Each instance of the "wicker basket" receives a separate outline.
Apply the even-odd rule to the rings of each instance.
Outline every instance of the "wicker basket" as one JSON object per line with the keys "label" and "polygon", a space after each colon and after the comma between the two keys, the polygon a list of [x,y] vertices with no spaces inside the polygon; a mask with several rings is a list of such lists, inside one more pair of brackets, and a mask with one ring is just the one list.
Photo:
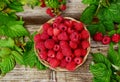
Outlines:
{"label": "wicker basket", "polygon": [[[58,71],[69,71],[67,69],[58,67],[54,68],[51,67],[47,61],[40,59],[39,55],[38,57],[39,50],[36,50],[34,47],[35,52],[41,63],[47,67],[48,67],[53,70]],[[83,59],[82,63],[81,64],[76,66],[76,69],[83,64],[86,60],[90,50],[90,47],[87,48],[87,53]],[[64,17],[65,19],[69,19],[77,22],[81,22],[79,21],[78,21],[72,18],[68,17]],[[53,18],[51,19],[46,23],[53,23],[53,22],[55,18]],[[42,33],[43,29],[42,31],[42,26],[41,24],[39,31],[38,29],[38,33]],[[88,40],[90,44],[90,36],[88,39]],[[85,26],[84,24],[84,29],[86,29],[87,30]]]}

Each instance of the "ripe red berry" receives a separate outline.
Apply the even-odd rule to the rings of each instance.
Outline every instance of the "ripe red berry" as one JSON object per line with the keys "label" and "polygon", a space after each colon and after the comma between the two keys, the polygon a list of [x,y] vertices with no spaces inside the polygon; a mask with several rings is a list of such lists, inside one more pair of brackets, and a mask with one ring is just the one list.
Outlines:
{"label": "ripe red berry", "polygon": [[87,49],[90,45],[89,41],[83,41],[82,40],[81,45],[83,49]]}
{"label": "ripe red berry", "polygon": [[44,49],[44,51],[42,51],[39,53],[39,57],[44,60],[48,59],[47,58],[47,53]]}
{"label": "ripe red berry", "polygon": [[62,60],[64,56],[63,55],[59,50],[56,55],[56,57],[58,60]]}
{"label": "ripe red berry", "polygon": [[48,53],[48,57],[54,58],[55,56],[55,52],[53,50],[49,50]]}
{"label": "ripe red berry", "polygon": [[80,57],[76,57],[75,59],[74,57],[74,62],[79,65],[80,64],[82,63],[83,59]]}
{"label": "ripe red berry", "polygon": [[67,33],[72,34],[75,30],[74,29],[69,27],[67,30]]}
{"label": "ripe red berry", "polygon": [[61,31],[66,31],[67,30],[67,26],[63,25],[65,24],[61,24],[60,23],[59,28]]}
{"label": "ripe red berry", "polygon": [[97,41],[102,41],[103,37],[103,34],[101,32],[97,32],[93,37],[94,40]]}
{"label": "ripe red berry", "polygon": [[44,40],[48,39],[49,38],[49,34],[48,36],[47,32],[44,31],[41,35],[41,39]]}
{"label": "ripe red berry", "polygon": [[88,39],[89,38],[89,34],[87,30],[82,30],[81,34],[81,38],[84,39]]}
{"label": "ripe red berry", "polygon": [[54,27],[52,28],[58,28],[59,27],[59,23],[57,22],[53,22],[52,26]]}
{"label": "ripe red berry", "polygon": [[71,62],[72,61],[72,57],[68,56],[66,56],[65,59],[67,62]]}
{"label": "ripe red berry", "polygon": [[120,38],[119,34],[114,34],[112,37],[112,41],[116,43],[118,43],[120,39],[118,38]]}
{"label": "ripe red berry", "polygon": [[55,36],[59,35],[60,31],[58,28],[54,28],[53,31],[53,35]]}
{"label": "ripe red berry", "polygon": [[47,14],[51,14],[52,13],[52,9],[51,8],[47,8],[46,11]]}
{"label": "ripe red berry", "polygon": [[65,10],[66,9],[66,5],[64,4],[63,3],[60,7],[60,10]]}
{"label": "ripe red berry", "polygon": [[73,32],[70,36],[71,41],[78,42],[79,38],[79,36],[77,32]]}
{"label": "ripe red berry", "polygon": [[55,59],[51,59],[50,62],[49,62],[51,67],[55,68],[59,66],[60,62],[59,60]]}
{"label": "ripe red berry", "polygon": [[64,23],[68,28],[72,28],[73,26],[73,21],[68,19],[66,19],[65,18]]}
{"label": "ripe red berry", "polygon": [[62,49],[70,47],[69,46],[69,45],[67,41],[60,41],[60,46]]}
{"label": "ripe red berry", "polygon": [[57,16],[59,17],[56,17],[54,22],[59,23],[59,24],[65,19],[61,16]]}
{"label": "ripe red berry", "polygon": [[40,6],[44,8],[45,6],[46,8],[46,6],[45,2],[42,2]]}
{"label": "ripe red berry", "polygon": [[58,44],[55,44],[53,50],[55,51],[59,51],[60,47]]}
{"label": "ripe red berry", "polygon": [[54,35],[53,34],[53,28],[51,26],[49,29],[48,27],[47,34],[50,36]]}
{"label": "ripe red berry", "polygon": [[56,42],[58,42],[58,40],[57,36],[53,36],[52,39]]}
{"label": "ripe red berry", "polygon": [[68,36],[66,32],[63,32],[58,35],[58,40],[69,40]]}
{"label": "ripe red berry", "polygon": [[76,66],[76,63],[75,62],[71,62],[66,65],[66,69],[70,71],[74,71]]}
{"label": "ripe red berry", "polygon": [[81,54],[81,49],[76,49],[75,48],[74,53],[76,57],[80,57],[82,53]]}
{"label": "ripe red berry", "polygon": [[40,41],[42,42],[39,42],[35,44],[35,48],[41,50],[45,50],[46,48],[45,49],[44,41]]}
{"label": "ripe red berry", "polygon": [[70,43],[69,44],[72,49],[76,49],[78,44],[76,42],[70,41]]}
{"label": "ripe red berry", "polygon": [[62,51],[63,55],[66,56],[71,56],[72,54],[72,52],[70,48],[63,48]]}
{"label": "ripe red berry", "polygon": [[53,49],[54,45],[55,45],[55,41],[52,39],[47,39],[45,42],[45,47],[49,49]]}
{"label": "ripe red berry", "polygon": [[48,23],[44,23],[43,25],[43,29],[46,30],[52,26]]}
{"label": "ripe red berry", "polygon": [[81,56],[83,57],[87,54],[87,50],[85,49],[81,49]]}
{"label": "ripe red berry", "polygon": [[75,22],[74,23],[74,28],[79,31],[80,31],[84,28],[83,23],[79,22],[81,23]]}
{"label": "ripe red berry", "polygon": [[40,34],[36,34],[34,37],[34,42],[36,43],[41,41],[41,35]]}
{"label": "ripe red berry", "polygon": [[105,45],[110,43],[111,39],[109,36],[104,36],[102,40],[102,43]]}
{"label": "ripe red berry", "polygon": [[65,68],[67,64],[66,60],[64,59],[62,59],[60,65],[61,68]]}

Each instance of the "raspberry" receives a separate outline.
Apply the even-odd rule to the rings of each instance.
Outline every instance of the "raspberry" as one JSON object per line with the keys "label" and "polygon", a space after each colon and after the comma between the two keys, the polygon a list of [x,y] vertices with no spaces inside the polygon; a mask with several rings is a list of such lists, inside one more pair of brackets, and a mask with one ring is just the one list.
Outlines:
{"label": "raspberry", "polygon": [[69,27],[67,30],[68,33],[70,34],[74,32],[75,30],[74,29]]}
{"label": "raspberry", "polygon": [[55,44],[53,50],[56,51],[57,51],[61,48],[60,47],[57,43],[56,46]]}
{"label": "raspberry", "polygon": [[45,2],[42,2],[40,6],[44,8],[45,6],[46,8],[46,6]]}
{"label": "raspberry", "polygon": [[68,56],[66,58],[65,56],[65,60],[68,62],[71,62],[72,61],[72,57]]}
{"label": "raspberry", "polygon": [[114,34],[112,37],[112,41],[116,43],[120,42],[119,41],[119,34]]}
{"label": "raspberry", "polygon": [[41,51],[39,54],[39,56],[41,59],[46,60],[47,58],[47,52],[45,51]]}
{"label": "raspberry", "polygon": [[70,19],[66,19],[65,18],[64,23],[68,28],[72,28],[73,24],[73,21],[69,20]]}
{"label": "raspberry", "polygon": [[48,53],[48,57],[54,58],[55,56],[55,52],[53,50],[49,50]]}
{"label": "raspberry", "polygon": [[62,51],[63,55],[66,56],[71,56],[72,54],[72,52],[70,48],[63,48]]}
{"label": "raspberry", "polygon": [[103,37],[103,34],[101,32],[97,32],[93,37],[94,40],[97,41],[102,41]]}
{"label": "raspberry", "polygon": [[58,40],[57,36],[53,36],[52,39],[57,42]]}
{"label": "raspberry", "polygon": [[46,24],[43,24],[43,29],[46,30],[50,27],[52,26],[48,23],[44,23]]}
{"label": "raspberry", "polygon": [[62,60],[61,61],[60,66],[61,68],[65,68],[67,64],[66,60],[64,59]]}
{"label": "raspberry", "polygon": [[85,49],[81,49],[81,56],[83,56],[83,57],[87,54],[87,50]]}
{"label": "raspberry", "polygon": [[63,3],[60,7],[60,10],[65,10],[66,9],[66,5],[64,4]]}
{"label": "raspberry", "polygon": [[89,41],[83,41],[82,40],[81,45],[83,49],[87,49],[90,45]]}
{"label": "raspberry", "polygon": [[67,41],[60,41],[60,46],[62,49],[67,48],[69,48],[69,45]]}
{"label": "raspberry", "polygon": [[36,50],[37,49],[44,50],[46,49],[43,41],[40,42],[35,45]]}
{"label": "raspberry", "polygon": [[80,64],[82,63],[83,59],[80,57],[76,57],[75,59],[74,57],[74,62],[79,65]]}
{"label": "raspberry", "polygon": [[76,49],[75,48],[74,53],[76,57],[80,57],[81,55],[81,49]]}
{"label": "raspberry", "polygon": [[63,32],[58,35],[58,40],[69,40],[68,36],[66,32]]}
{"label": "raspberry", "polygon": [[56,68],[58,65],[59,67],[60,61],[56,59],[51,59],[50,62],[49,62],[51,67]]}
{"label": "raspberry", "polygon": [[47,39],[45,42],[45,47],[49,49],[52,49],[54,47],[55,43],[56,42],[52,39]]}
{"label": "raspberry", "polygon": [[75,62],[71,62],[66,65],[66,69],[70,71],[74,71],[76,66]]}
{"label": "raspberry", "polygon": [[62,60],[64,56],[63,55],[60,51],[58,53],[57,51],[56,57],[58,60]]}
{"label": "raspberry", "polygon": [[67,30],[67,26],[63,25],[65,24],[61,24],[60,23],[59,28],[61,31],[66,31]]}
{"label": "raspberry", "polygon": [[58,28],[59,27],[59,23],[55,22],[53,22],[53,26],[52,24],[53,28]]}
{"label": "raspberry", "polygon": [[102,40],[102,43],[105,45],[110,43],[111,39],[109,36],[104,36]]}
{"label": "raspberry", "polygon": [[56,17],[54,22],[61,23],[62,22],[64,18],[61,16],[57,16],[59,17]]}
{"label": "raspberry", "polygon": [[48,57],[46,60],[48,61],[46,62],[50,62],[53,58]]}
{"label": "raspberry", "polygon": [[60,30],[58,28],[54,28],[53,31],[53,35],[56,36],[60,33]]}
{"label": "raspberry", "polygon": [[36,43],[41,41],[41,35],[40,34],[36,34],[34,37],[34,42]]}
{"label": "raspberry", "polygon": [[50,36],[54,35],[53,34],[53,28],[51,26],[49,29],[48,27],[47,34]]}
{"label": "raspberry", "polygon": [[41,39],[44,40],[48,39],[49,38],[49,34],[48,36],[47,32],[44,31],[41,35]]}
{"label": "raspberry", "polygon": [[77,32],[73,32],[70,36],[71,41],[78,42],[79,36]]}
{"label": "raspberry", "polygon": [[69,44],[72,49],[78,48],[77,47],[77,43],[72,41],[71,40]]}
{"label": "raspberry", "polygon": [[52,9],[51,8],[47,8],[46,11],[47,14],[51,14],[52,13]]}
{"label": "raspberry", "polygon": [[89,34],[87,30],[82,30],[81,34],[81,38],[84,39],[88,39],[89,38]]}
{"label": "raspberry", "polygon": [[82,23],[80,22],[81,23],[75,22],[74,23],[74,28],[79,31],[81,31],[84,27]]}

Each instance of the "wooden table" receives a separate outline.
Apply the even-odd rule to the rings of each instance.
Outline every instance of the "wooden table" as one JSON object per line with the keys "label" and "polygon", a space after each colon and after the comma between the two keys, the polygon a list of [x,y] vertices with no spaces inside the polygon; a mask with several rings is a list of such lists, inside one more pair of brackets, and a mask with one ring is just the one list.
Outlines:
{"label": "wooden table", "polygon": [[[0,79],[0,82],[92,82],[92,75],[89,70],[89,64],[90,64],[92,60],[91,53],[100,52],[107,54],[106,53],[108,49],[108,46],[102,45],[101,43],[97,43],[92,40],[91,41],[91,50],[86,62],[74,72],[56,72],[49,69],[44,71],[38,71],[38,70],[34,68],[35,69],[28,68],[30,67],[25,68],[24,66],[20,66],[18,65],[9,73],[4,77]],[[16,14],[19,16],[23,16],[23,17],[25,21],[25,27],[32,33],[37,30],[40,26],[42,24],[49,20],[50,18],[45,12],[45,10],[46,9],[37,7],[32,10],[32,9],[26,6],[24,7],[25,11],[21,13]],[[86,6],[81,3],[81,0],[67,0],[67,10],[63,13],[61,14],[64,16],[72,17],[79,20],[80,16],[80,15],[85,8]]]}

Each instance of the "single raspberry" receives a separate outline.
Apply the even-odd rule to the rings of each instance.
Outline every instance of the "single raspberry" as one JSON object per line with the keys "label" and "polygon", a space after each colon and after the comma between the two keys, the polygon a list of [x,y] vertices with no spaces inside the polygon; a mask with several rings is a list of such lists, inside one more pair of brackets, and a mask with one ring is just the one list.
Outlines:
{"label": "single raspberry", "polygon": [[75,59],[74,57],[74,62],[79,65],[80,64],[82,63],[83,59],[80,57],[76,57]]}
{"label": "single raspberry", "polygon": [[87,50],[85,49],[81,49],[81,56],[83,57],[87,54]]}
{"label": "single raspberry", "polygon": [[55,43],[56,42],[52,39],[47,39],[45,42],[45,47],[49,49],[52,49],[54,47]]}
{"label": "single raspberry", "polygon": [[60,51],[58,53],[57,51],[56,57],[58,60],[62,60],[64,56],[63,55]]}
{"label": "single raspberry", "polygon": [[74,53],[76,57],[80,57],[82,53],[81,54],[81,49],[76,49],[75,48]]}
{"label": "single raspberry", "polygon": [[81,31],[84,27],[83,23],[79,22],[78,24],[78,22],[74,22],[74,27],[76,30]]}
{"label": "single raspberry", "polygon": [[59,27],[59,23],[57,22],[53,22],[52,26],[54,27],[52,28],[58,28]]}
{"label": "single raspberry", "polygon": [[74,29],[69,27],[67,30],[67,33],[72,34],[75,30]]}
{"label": "single raspberry", "polygon": [[43,25],[43,29],[46,30],[52,26],[48,23],[44,23]]}
{"label": "single raspberry", "polygon": [[87,30],[82,30],[82,32],[80,34],[82,39],[88,39],[89,38],[89,34]]}
{"label": "single raspberry", "polygon": [[78,42],[79,38],[79,36],[77,32],[73,32],[70,36],[71,41]]}
{"label": "single raspberry", "polygon": [[54,28],[53,31],[53,35],[55,36],[59,35],[60,31],[58,28]]}
{"label": "single raspberry", "polygon": [[67,62],[71,62],[72,61],[72,57],[68,56],[66,56],[65,59]]}
{"label": "single raspberry", "polygon": [[42,2],[40,6],[43,8],[47,6],[46,5],[45,2]]}
{"label": "single raspberry", "polygon": [[70,41],[69,45],[72,49],[76,49],[77,47],[77,43],[72,41]]}
{"label": "single raspberry", "polygon": [[61,16],[57,16],[59,17],[56,17],[54,22],[60,23],[65,19]]}
{"label": "single raspberry", "polygon": [[66,5],[65,4],[61,4],[63,5],[60,5],[60,10],[62,10],[62,11],[66,9]]}
{"label": "single raspberry", "polygon": [[60,65],[61,68],[65,68],[67,64],[66,60],[64,59],[62,59]]}
{"label": "single raspberry", "polygon": [[36,34],[34,37],[34,42],[37,43],[41,41],[41,35],[40,34]]}
{"label": "single raspberry", "polygon": [[66,32],[63,32],[58,35],[58,40],[69,40],[68,36]]}
{"label": "single raspberry", "polygon": [[58,42],[58,40],[57,36],[53,36],[52,39],[56,42]]}
{"label": "single raspberry", "polygon": [[119,34],[114,34],[111,39],[113,42],[118,43],[119,41]]}
{"label": "single raspberry", "polygon": [[97,41],[102,41],[103,37],[103,34],[101,32],[97,32],[93,37],[94,40]]}
{"label": "single raspberry", "polygon": [[59,28],[61,31],[66,31],[67,30],[67,26],[63,24],[61,24],[60,23]]}
{"label": "single raspberry", "polygon": [[84,40],[84,41],[81,42],[81,45],[83,49],[87,49],[90,45],[89,41]]}
{"label": "single raspberry", "polygon": [[69,45],[67,41],[60,41],[60,46],[62,49],[67,48],[69,48]]}
{"label": "single raspberry", "polygon": [[66,69],[70,71],[74,71],[76,67],[76,63],[75,62],[71,62],[66,65]]}
{"label": "single raspberry", "polygon": [[53,50],[49,50],[47,56],[48,54],[48,57],[54,58],[55,56],[55,52]]}
{"label": "single raspberry", "polygon": [[36,49],[45,50],[46,49],[44,43],[44,41],[42,41],[40,42],[36,44],[35,43],[35,47]]}
{"label": "single raspberry", "polygon": [[63,48],[62,51],[63,55],[66,56],[71,56],[72,54],[72,52],[70,48]]}
{"label": "single raspberry", "polygon": [[48,57],[46,60],[48,63],[54,58]]}
{"label": "single raspberry", "polygon": [[102,40],[102,43],[105,45],[110,43],[111,42],[111,38],[108,36],[104,36]]}
{"label": "single raspberry", "polygon": [[44,60],[48,59],[47,58],[47,53],[44,49],[44,51],[42,51],[39,53],[39,57]]}
{"label": "single raspberry", "polygon": [[56,68],[58,65],[59,67],[60,61],[56,59],[55,59],[51,59],[49,63],[51,67]]}
{"label": "single raspberry", "polygon": [[51,8],[47,8],[46,11],[47,14],[51,14],[52,13],[52,9]]}
{"label": "single raspberry", "polygon": [[53,50],[55,51],[59,51],[60,47],[58,44],[55,44]]}
{"label": "single raspberry", "polygon": [[49,38],[49,34],[48,36],[47,32],[44,31],[41,35],[41,39],[44,40],[48,39]]}
{"label": "single raspberry", "polygon": [[47,34],[50,36],[54,35],[53,34],[53,28],[51,26],[49,29],[48,27]]}
{"label": "single raspberry", "polygon": [[68,28],[72,28],[73,26],[73,21],[68,19],[66,19],[65,18],[64,23]]}

